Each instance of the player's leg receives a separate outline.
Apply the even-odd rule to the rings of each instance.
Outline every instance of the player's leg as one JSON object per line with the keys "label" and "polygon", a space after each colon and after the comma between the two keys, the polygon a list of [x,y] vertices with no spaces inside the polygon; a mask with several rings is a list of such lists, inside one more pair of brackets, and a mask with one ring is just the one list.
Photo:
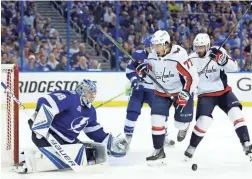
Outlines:
{"label": "player's leg", "polygon": [[162,158],[163,160],[165,158],[165,154],[163,148],[164,144],[165,132],[165,127],[166,117],[169,116],[169,109],[172,104],[172,100],[170,98],[162,97],[155,95],[154,96],[152,104],[151,113],[152,131],[152,135],[154,150],[152,156],[146,158],[147,161],[156,161],[158,160],[162,162]]}
{"label": "player's leg", "polygon": [[187,158],[192,158],[195,150],[205,135],[207,130],[211,125],[213,120],[212,115],[214,108],[217,104],[218,100],[218,97],[199,97],[198,100],[196,114],[196,121],[197,121],[195,125],[191,136],[190,143],[187,149],[184,154]]}
{"label": "player's leg", "polygon": [[129,146],[134,132],[135,124],[138,118],[141,113],[141,109],[143,105],[144,99],[144,91],[133,91],[130,97],[129,102],[127,108],[127,113],[124,128],[124,132],[126,136],[128,142],[125,147],[128,149]]}
{"label": "player's leg", "polygon": [[193,106],[194,104],[193,99],[193,95],[188,101],[187,105],[182,109],[174,102],[173,104],[175,108],[175,112],[174,117],[175,121],[175,126],[179,131],[177,137],[177,141],[181,142],[185,137],[189,128],[191,122],[193,118]]}
{"label": "player's leg", "polygon": [[219,103],[219,107],[226,113],[233,124],[237,135],[243,147],[244,151],[246,155],[251,155],[251,161],[252,159],[252,146],[250,142],[250,138],[245,120],[244,115],[242,112],[242,105],[232,91],[230,91],[221,96]]}
{"label": "player's leg", "polygon": [[[154,95],[154,91],[152,89],[151,91],[145,92],[144,97],[146,103],[149,103],[147,104],[151,107],[150,108],[152,107],[152,103]],[[166,117],[165,128],[166,133],[164,143],[165,146],[171,146],[175,144],[176,143],[172,140],[168,138],[168,134],[169,134],[167,129],[167,125],[168,117]]]}

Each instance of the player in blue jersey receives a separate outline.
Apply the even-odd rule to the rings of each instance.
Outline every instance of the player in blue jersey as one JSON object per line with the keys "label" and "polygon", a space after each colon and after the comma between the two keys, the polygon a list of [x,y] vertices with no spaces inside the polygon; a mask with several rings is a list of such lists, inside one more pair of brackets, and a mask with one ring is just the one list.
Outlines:
{"label": "player in blue jersey", "polygon": [[[124,131],[126,138],[126,143],[122,144],[125,146],[126,152],[129,148],[129,146],[131,142],[134,131],[136,121],[141,113],[141,109],[143,105],[143,103],[147,103],[151,108],[152,104],[152,100],[154,95],[154,87],[153,83],[149,77],[145,77],[144,79],[140,77],[139,76],[136,71],[136,67],[140,64],[139,63],[147,62],[148,60],[147,58],[149,53],[151,52],[151,35],[144,40],[144,50],[136,50],[132,55],[132,57],[137,61],[130,61],[126,69],[126,77],[130,80],[131,84],[131,93],[129,101],[127,108],[127,113],[124,127]],[[165,141],[165,145],[174,145],[174,141],[168,139],[167,134]]]}
{"label": "player in blue jersey", "polygon": [[[54,137],[61,145],[68,146],[72,146],[69,150],[70,154],[75,156],[74,152],[80,145],[84,145],[77,138],[82,130],[89,138],[96,143],[88,143],[88,146],[93,146],[92,150],[85,145],[86,151],[87,162],[98,162],[103,163],[107,160],[103,153],[107,151],[108,154],[115,157],[121,157],[125,155],[125,151],[121,150],[119,146],[117,146],[120,142],[124,140],[122,137],[114,137],[110,134],[105,132],[100,124],[97,122],[96,111],[92,104],[93,101],[96,95],[96,87],[95,83],[89,80],[83,80],[78,85],[75,91],[59,90],[53,92],[38,99],[37,105],[35,111],[34,119],[30,119],[28,122],[32,130],[32,140],[39,150],[44,154],[47,161],[43,161],[43,159],[38,160],[33,153],[29,151],[24,153],[25,154],[25,161],[20,165],[23,170],[34,171],[44,171],[60,169],[64,164],[59,165],[59,162],[55,163],[55,155],[53,158],[52,148],[47,139],[41,136],[35,129],[34,124],[36,123],[38,127],[43,121],[45,117],[41,120],[41,116],[45,116],[44,113],[53,113],[54,117],[49,128],[48,134]],[[40,165],[45,162],[44,166]],[[60,161],[58,157],[56,161]],[[76,153],[81,152],[77,150]],[[99,145],[101,143],[104,145]],[[44,112],[46,108],[46,112]]]}

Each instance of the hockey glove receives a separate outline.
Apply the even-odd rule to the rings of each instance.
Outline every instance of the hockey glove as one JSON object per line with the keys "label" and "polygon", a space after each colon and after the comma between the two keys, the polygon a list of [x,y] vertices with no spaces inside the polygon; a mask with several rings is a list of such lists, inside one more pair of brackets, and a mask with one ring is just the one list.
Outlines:
{"label": "hockey glove", "polygon": [[142,84],[141,86],[140,83],[140,78],[138,77],[132,77],[131,82],[131,88],[135,91],[137,91],[143,88]]}
{"label": "hockey glove", "polygon": [[187,105],[188,101],[189,100],[191,96],[190,93],[185,90],[183,90],[178,94],[178,98],[176,102],[178,105],[179,106],[183,107],[182,108],[182,109]]}
{"label": "hockey glove", "polygon": [[144,73],[148,71],[148,65],[150,64],[146,63],[140,63],[136,68],[136,73],[140,76],[138,77],[145,78],[146,77],[146,73]]}
{"label": "hockey glove", "polygon": [[125,140],[127,139],[120,137],[120,135],[116,137],[114,137],[110,134],[109,133],[102,143],[106,145],[107,147],[108,156],[109,155],[115,157],[122,157],[126,155],[126,149],[120,147],[120,143],[121,143]]}
{"label": "hockey glove", "polygon": [[216,62],[217,62],[217,64],[221,66],[225,66],[227,64],[228,60],[228,59],[227,55],[222,52],[222,51],[217,49],[216,47],[212,47],[210,50],[210,52],[209,57]]}

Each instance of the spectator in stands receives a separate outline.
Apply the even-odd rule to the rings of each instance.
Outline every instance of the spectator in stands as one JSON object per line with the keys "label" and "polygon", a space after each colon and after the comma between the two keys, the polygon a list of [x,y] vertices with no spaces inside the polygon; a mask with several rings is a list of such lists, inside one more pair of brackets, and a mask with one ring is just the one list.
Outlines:
{"label": "spectator in stands", "polygon": [[33,13],[28,10],[27,10],[24,17],[24,24],[28,25],[29,26],[31,27],[29,28],[33,28],[34,26],[34,21],[36,17]]}
{"label": "spectator in stands", "polygon": [[[97,49],[98,53],[100,53],[102,48],[104,48],[110,51],[111,51],[112,47],[113,46],[111,41],[107,38],[106,37],[103,33],[100,33],[97,37],[97,44],[98,42]],[[104,28],[104,31],[111,35],[112,34],[108,32],[108,28],[106,25]]]}
{"label": "spectator in stands", "polygon": [[92,63],[92,65],[90,69],[100,69],[100,65],[98,61],[97,60],[93,60]]}
{"label": "spectator in stands", "polygon": [[[57,48],[57,46],[55,48],[53,48],[53,50],[50,52],[54,54],[54,56],[58,62],[60,60],[60,49],[59,48],[62,46],[60,44],[58,44],[60,46]],[[58,50],[59,49],[59,50]]]}
{"label": "spectator in stands", "polygon": [[28,62],[25,66],[24,64],[24,69],[23,67],[24,71],[35,71],[37,68],[36,60],[34,55],[30,55],[28,61]]}
{"label": "spectator in stands", "polygon": [[122,27],[122,28],[127,29],[130,27],[131,21],[128,13],[126,11],[124,14],[124,18],[120,24]]}
{"label": "spectator in stands", "polygon": [[245,61],[243,58],[242,60],[240,54],[241,56],[240,51],[237,47],[236,49],[235,47],[234,52],[232,55],[233,58],[236,62],[237,60],[238,66],[238,71],[240,71],[244,68],[245,62]]}
{"label": "spectator in stands", "polygon": [[76,54],[75,52],[71,57],[71,59],[70,64],[72,68],[73,68],[77,67],[81,56],[86,56],[85,48],[85,44],[83,43],[82,42],[79,46],[79,50]]}
{"label": "spectator in stands", "polygon": [[75,53],[79,52],[79,44],[77,40],[75,40],[72,42],[72,46],[70,47],[73,47],[69,49],[71,50],[69,51],[71,55]]}
{"label": "spectator in stands", "polygon": [[86,71],[88,69],[87,64],[87,60],[85,56],[81,56],[79,61],[79,65],[75,68],[75,71]]}
{"label": "spectator in stands", "polygon": [[39,51],[39,56],[44,55],[45,55],[45,51],[43,46],[40,46]]}
{"label": "spectator in stands", "polygon": [[248,44],[245,48],[244,51],[248,53],[252,54],[252,33],[250,34],[249,35],[248,40]]}
{"label": "spectator in stands", "polygon": [[87,6],[83,6],[82,10],[79,15],[79,23],[82,24],[83,24],[86,19],[88,18],[89,12],[89,7]]}
{"label": "spectator in stands", "polygon": [[240,44],[240,40],[238,36],[237,37],[237,33],[232,33],[226,43],[229,44],[231,49],[238,48],[239,48]]}
{"label": "spectator in stands", "polygon": [[[119,65],[121,70],[125,70],[130,59],[129,60],[128,56],[123,53],[124,52],[119,51]],[[130,55],[131,53],[131,48],[130,50],[129,46],[127,42],[124,42],[123,47]]]}
{"label": "spectator in stands", "polygon": [[133,39],[129,37],[127,42],[128,42],[129,49],[133,49],[135,47]]}
{"label": "spectator in stands", "polygon": [[139,33],[137,33],[134,39],[134,44],[136,48],[139,48],[141,43],[141,37]]}
{"label": "spectator in stands", "polygon": [[56,40],[56,44],[57,44],[61,43],[61,39],[57,30],[54,30],[53,33],[52,37],[54,37],[52,38]]}
{"label": "spectator in stands", "polygon": [[1,60],[1,64],[7,64],[8,60],[7,55],[6,53],[2,53]]}
{"label": "spectator in stands", "polygon": [[35,40],[36,34],[36,29],[34,28],[32,28],[30,33],[27,37],[28,40],[31,41]]}
{"label": "spectator in stands", "polygon": [[180,10],[180,6],[173,1],[172,1],[168,3],[168,11],[171,12],[179,12]]}
{"label": "spectator in stands", "polygon": [[136,34],[135,27],[133,24],[131,24],[128,31],[127,30],[125,38],[127,39],[132,38],[130,39],[134,40]]}
{"label": "spectator in stands", "polygon": [[59,64],[58,63],[55,69],[57,71],[65,71],[67,68],[67,58],[64,54],[64,57],[63,55]]}
{"label": "spectator in stands", "polygon": [[59,64],[59,63],[56,59],[54,54],[52,52],[49,57],[49,59],[47,63],[50,67],[52,69],[50,70],[55,70],[57,65]]}
{"label": "spectator in stands", "polygon": [[41,46],[42,46],[44,50],[44,54],[46,57],[47,58],[48,58],[50,54],[52,49],[51,48],[49,44],[47,39],[43,38],[41,40]]}
{"label": "spectator in stands", "polygon": [[149,32],[148,34],[146,26],[142,26],[141,33],[140,32],[141,36],[141,41],[143,41],[149,36]]}
{"label": "spectator in stands", "polygon": [[232,51],[231,50],[230,45],[226,43],[227,44],[224,44],[223,48],[224,48],[229,56],[231,56]]}
{"label": "spectator in stands", "polygon": [[104,18],[104,22],[106,22],[109,26],[112,22],[113,17],[115,17],[116,16],[112,10],[112,9],[113,8],[109,7],[105,9],[107,10],[106,11],[103,18]]}
{"label": "spectator in stands", "polygon": [[51,67],[47,64],[47,60],[45,55],[40,55],[40,60],[37,66],[36,71],[51,71]]}
{"label": "spectator in stands", "polygon": [[252,54],[250,53],[245,53],[244,55],[245,59],[245,62],[244,71],[251,72],[252,72]]}
{"label": "spectator in stands", "polygon": [[14,54],[14,56],[11,56],[10,60],[10,64],[14,64],[19,65],[17,62],[17,58]]}

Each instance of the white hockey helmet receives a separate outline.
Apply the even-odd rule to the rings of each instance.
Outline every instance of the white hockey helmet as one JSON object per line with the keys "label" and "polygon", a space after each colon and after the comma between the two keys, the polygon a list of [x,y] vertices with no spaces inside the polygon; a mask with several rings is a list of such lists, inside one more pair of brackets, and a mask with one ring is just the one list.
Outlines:
{"label": "white hockey helmet", "polygon": [[167,31],[163,30],[159,30],[155,32],[152,37],[151,42],[153,45],[158,44],[166,45],[164,44],[168,43],[169,45],[170,41],[170,36]]}
{"label": "white hockey helmet", "polygon": [[196,51],[196,47],[199,46],[204,46],[206,47],[206,51],[208,51],[210,48],[210,39],[208,34],[204,33],[199,33],[195,38],[193,42],[194,51],[195,49]]}

